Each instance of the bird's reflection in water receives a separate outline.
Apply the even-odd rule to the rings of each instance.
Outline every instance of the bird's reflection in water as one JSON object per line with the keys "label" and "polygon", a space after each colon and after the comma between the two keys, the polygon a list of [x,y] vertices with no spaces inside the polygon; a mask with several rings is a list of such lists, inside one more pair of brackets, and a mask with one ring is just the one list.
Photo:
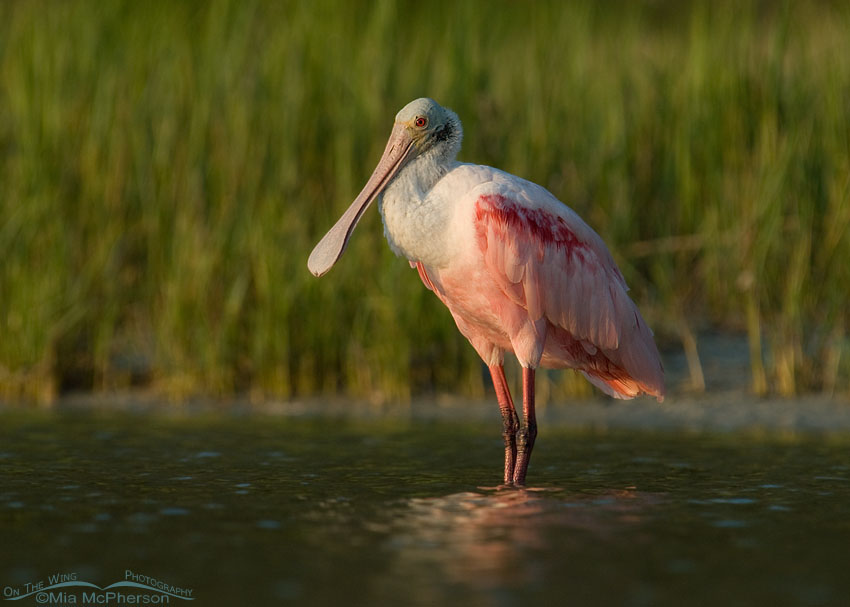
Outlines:
{"label": "bird's reflection in water", "polygon": [[[406,579],[422,579],[423,571],[430,571],[435,583],[429,587],[434,592],[451,587],[477,590],[522,587],[542,582],[552,567],[552,556],[581,550],[583,544],[614,541],[628,529],[630,541],[640,540],[641,523],[649,517],[653,506],[662,502],[662,496],[629,489],[589,494],[577,494],[558,489],[538,489],[482,488],[477,491],[459,493],[440,497],[414,498],[405,501],[393,524],[389,549],[394,553],[394,576],[401,584]],[[417,589],[427,594],[429,589]]]}

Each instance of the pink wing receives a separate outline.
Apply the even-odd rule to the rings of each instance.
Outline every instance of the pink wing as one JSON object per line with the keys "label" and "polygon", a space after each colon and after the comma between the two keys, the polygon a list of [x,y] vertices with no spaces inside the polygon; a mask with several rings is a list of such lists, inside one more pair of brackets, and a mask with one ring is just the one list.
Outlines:
{"label": "pink wing", "polygon": [[548,326],[542,362],[545,366],[578,368],[593,383],[612,396],[630,398],[644,392],[663,398],[664,390],[663,372],[652,334],[627,292],[628,286],[601,238],[574,213],[541,188],[530,189],[499,188],[499,193],[480,194],[475,203],[475,232],[487,269],[507,297],[526,310],[532,322],[545,318]]}

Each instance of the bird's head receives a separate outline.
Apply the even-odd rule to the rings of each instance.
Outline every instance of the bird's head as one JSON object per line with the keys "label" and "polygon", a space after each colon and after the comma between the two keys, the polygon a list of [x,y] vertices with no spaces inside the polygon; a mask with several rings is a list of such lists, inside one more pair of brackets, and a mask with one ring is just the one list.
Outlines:
{"label": "bird's head", "polygon": [[315,276],[321,276],[329,270],[342,255],[355,226],[366,209],[386,188],[404,167],[417,160],[429,158],[437,162],[454,160],[460,148],[462,137],[462,127],[456,114],[429,98],[420,98],[409,103],[396,115],[395,122],[384,152],[377,166],[364,188],[346,211],[315,247],[308,260],[308,268]]}
{"label": "bird's head", "polygon": [[409,103],[396,114],[393,136],[407,137],[414,143],[417,156],[430,152],[435,153],[441,157],[454,158],[459,150],[462,138],[462,127],[456,114],[449,109],[444,108],[430,98],[420,98]]}

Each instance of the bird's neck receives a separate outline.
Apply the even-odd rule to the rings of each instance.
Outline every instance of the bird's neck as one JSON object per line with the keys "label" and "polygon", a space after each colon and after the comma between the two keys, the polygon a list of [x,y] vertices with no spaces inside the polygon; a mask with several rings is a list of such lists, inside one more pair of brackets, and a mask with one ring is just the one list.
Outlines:
{"label": "bird's neck", "polygon": [[379,208],[383,219],[387,240],[395,253],[412,261],[421,261],[429,265],[441,266],[445,253],[444,239],[448,218],[448,210],[441,199],[429,197],[429,193],[444,175],[458,164],[454,159],[440,159],[438,155],[425,153],[405,167],[385,190]]}
{"label": "bird's neck", "polygon": [[457,164],[454,158],[448,158],[438,153],[438,150],[429,150],[403,168],[387,189],[387,193],[398,197],[399,193],[404,198],[414,201],[425,198],[427,194],[446,173]]}

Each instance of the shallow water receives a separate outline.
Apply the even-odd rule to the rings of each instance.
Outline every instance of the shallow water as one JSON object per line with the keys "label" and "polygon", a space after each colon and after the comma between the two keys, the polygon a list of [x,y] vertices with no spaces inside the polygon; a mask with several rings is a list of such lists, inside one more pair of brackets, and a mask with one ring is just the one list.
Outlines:
{"label": "shallow water", "polygon": [[[843,439],[754,439],[736,435],[567,431],[553,426],[541,428],[526,491],[498,489],[502,452],[499,420],[446,421],[209,416],[170,417],[135,415],[5,413],[0,416],[0,586],[9,605],[85,604],[81,581],[105,587],[134,574],[192,592],[193,602],[171,595],[169,604],[222,605],[300,604],[305,605],[850,605],[850,443]],[[65,595],[37,595],[35,583],[49,586],[53,574],[65,574]]]}

